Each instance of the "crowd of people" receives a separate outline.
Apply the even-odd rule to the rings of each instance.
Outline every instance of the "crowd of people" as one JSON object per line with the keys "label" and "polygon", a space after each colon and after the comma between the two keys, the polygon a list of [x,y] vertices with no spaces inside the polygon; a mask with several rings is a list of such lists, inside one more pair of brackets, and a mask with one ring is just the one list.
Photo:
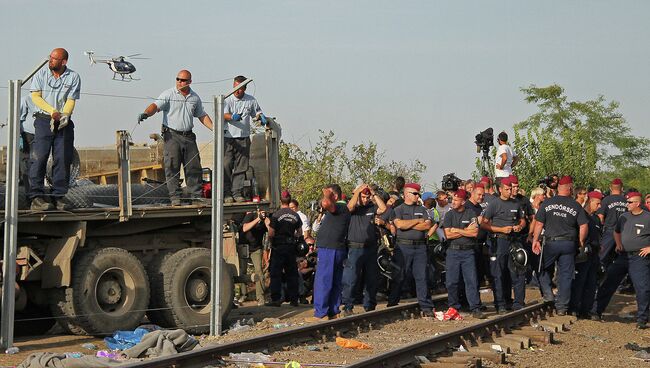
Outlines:
{"label": "crowd of people", "polygon": [[[398,178],[392,191],[386,192],[374,185],[360,184],[347,199],[337,184],[324,187],[317,215],[312,226],[286,190],[281,196],[282,208],[267,219],[266,213],[250,213],[242,223],[242,236],[251,240],[251,231],[257,231],[254,250],[260,249],[264,232],[270,240],[270,300],[265,303],[263,282],[259,281],[257,287],[259,305],[280,306],[284,301],[296,306],[301,302],[306,303],[305,274],[313,278],[312,301],[315,315],[309,321],[337,318],[353,314],[355,305],[361,304],[365,311],[375,310],[382,285],[389,284],[386,291],[387,307],[397,305],[404,296],[413,295],[417,298],[423,316],[433,316],[432,293],[443,288],[448,292],[448,307],[468,311],[474,318],[484,318],[490,309],[499,315],[526,306],[526,287],[538,288],[544,300],[553,302],[558,315],[574,314],[579,317],[599,320],[622,281],[627,275],[635,290],[638,308],[637,328],[646,328],[650,303],[650,234],[650,195],[644,196],[633,188],[625,191],[621,179],[614,179],[606,190],[575,188],[571,176],[550,177],[547,186],[533,188],[527,196],[515,175],[505,177],[463,181],[451,191],[423,192],[421,186]],[[484,285],[490,286],[494,297],[492,310],[481,301],[479,288]],[[304,253],[300,253],[300,245],[308,248],[317,261],[307,267]],[[256,273],[263,274],[261,262],[254,261]]]}

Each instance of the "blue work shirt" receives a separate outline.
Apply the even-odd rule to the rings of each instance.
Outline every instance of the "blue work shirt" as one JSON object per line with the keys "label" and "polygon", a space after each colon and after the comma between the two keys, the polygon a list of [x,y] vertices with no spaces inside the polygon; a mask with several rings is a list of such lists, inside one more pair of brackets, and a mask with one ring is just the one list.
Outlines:
{"label": "blue work shirt", "polygon": [[25,96],[21,99],[20,112],[20,118],[21,130],[27,133],[34,134],[35,132],[33,121],[33,119],[26,123],[28,117],[36,111],[31,96],[27,95],[29,96]]}
{"label": "blue work shirt", "polygon": [[[68,67],[61,75],[56,79],[48,67],[43,67],[33,77],[30,89],[31,92],[35,92],[40,91],[44,100],[58,112],[62,112],[65,103],[68,99],[77,100],[80,98],[81,82],[80,76]],[[39,109],[39,112],[44,112]]]}
{"label": "blue work shirt", "polygon": [[225,101],[224,112],[226,114],[238,114],[242,117],[240,121],[226,121],[225,137],[230,138],[244,138],[250,136],[250,131],[251,119],[262,111],[257,101],[254,97],[247,94],[244,94],[241,99],[237,99],[234,95],[229,96]]}
{"label": "blue work shirt", "polygon": [[193,128],[193,117],[199,118],[206,115],[200,98],[191,88],[189,93],[186,97],[175,88],[171,88],[162,92],[160,96],[154,101],[159,110],[163,112],[163,126],[179,131],[191,131]]}

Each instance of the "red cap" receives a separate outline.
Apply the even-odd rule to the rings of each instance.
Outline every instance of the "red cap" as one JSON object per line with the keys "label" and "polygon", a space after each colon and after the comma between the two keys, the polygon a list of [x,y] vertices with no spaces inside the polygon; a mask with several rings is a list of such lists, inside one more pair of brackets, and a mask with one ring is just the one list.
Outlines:
{"label": "red cap", "polygon": [[572,180],[571,176],[563,176],[559,181],[558,185],[563,185],[572,184],[573,182],[573,178]]}
{"label": "red cap", "polygon": [[517,176],[513,175],[510,175],[508,178],[511,184],[519,184],[518,181],[518,180]]}
{"label": "red cap", "polygon": [[500,186],[511,186],[511,181],[509,177],[504,177],[506,178],[502,178],[500,182]]}
{"label": "red cap", "polygon": [[281,198],[290,198],[291,196],[290,192],[286,190],[285,190],[281,192]]}
{"label": "red cap", "polygon": [[621,179],[620,178],[616,178],[612,180],[611,184],[614,185],[623,185],[623,183]]}
{"label": "red cap", "polygon": [[467,197],[467,192],[463,189],[458,189],[454,194],[454,195],[463,199],[466,199]]}
{"label": "red cap", "polygon": [[480,180],[481,183],[488,183],[490,182],[490,178],[486,176],[483,176]]}
{"label": "red cap", "polygon": [[420,193],[421,187],[419,184],[415,183],[408,183],[404,185],[404,188],[410,188],[415,190]]}
{"label": "red cap", "polygon": [[360,192],[365,195],[369,195],[371,192],[369,188],[365,188]]}
{"label": "red cap", "polygon": [[587,194],[588,199],[589,198],[602,199],[604,197],[602,193],[597,191],[592,191]]}
{"label": "red cap", "polygon": [[626,194],[626,199],[630,199],[634,197],[642,197],[641,193],[637,192],[630,192]]}
{"label": "red cap", "polygon": [[485,186],[483,182],[478,182],[480,183],[476,183],[474,187],[475,188],[481,188],[485,189]]}

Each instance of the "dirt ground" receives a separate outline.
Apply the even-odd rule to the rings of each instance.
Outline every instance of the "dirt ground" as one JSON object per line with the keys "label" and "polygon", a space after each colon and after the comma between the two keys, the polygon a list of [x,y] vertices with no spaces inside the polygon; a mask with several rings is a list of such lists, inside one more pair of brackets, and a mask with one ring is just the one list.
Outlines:
{"label": "dirt ground", "polygon": [[[635,298],[629,295],[616,295],[605,314],[603,322],[580,320],[570,326],[571,331],[555,335],[556,344],[547,346],[536,346],[529,350],[517,352],[507,357],[508,366],[536,368],[566,366],[621,367],[650,365],[640,360],[633,359],[635,352],[624,347],[629,343],[635,343],[643,347],[650,347],[650,340],[643,340],[644,335],[650,336],[647,332],[636,330],[634,313],[636,309]],[[351,350],[338,347],[333,341],[319,346],[320,351],[310,351],[317,345],[303,345],[273,353],[274,358],[279,361],[294,360],[305,363],[331,363],[344,364],[430,336],[457,328],[473,322],[471,317],[465,316],[465,320],[443,322],[431,320],[414,319],[387,325],[378,330],[350,336],[371,346],[371,350]],[[295,308],[285,305],[279,308],[254,306],[252,302],[232,311],[228,325],[238,321],[245,325],[252,317],[254,326],[244,327],[245,331],[231,332],[217,338],[197,335],[202,345],[235,341],[304,324],[304,318],[312,315],[313,311],[310,306],[306,305]],[[68,352],[78,352],[95,355],[94,351],[84,349],[81,345],[89,342],[95,344],[99,350],[107,349],[102,339],[93,337],[62,335],[43,336],[17,339],[16,344],[20,349],[20,353],[12,355],[0,354],[0,366],[15,366],[33,352],[44,351],[63,353]],[[527,300],[539,299],[539,293],[532,289],[527,292]],[[488,304],[492,293],[483,293],[481,298]],[[488,314],[493,314],[490,307]]]}

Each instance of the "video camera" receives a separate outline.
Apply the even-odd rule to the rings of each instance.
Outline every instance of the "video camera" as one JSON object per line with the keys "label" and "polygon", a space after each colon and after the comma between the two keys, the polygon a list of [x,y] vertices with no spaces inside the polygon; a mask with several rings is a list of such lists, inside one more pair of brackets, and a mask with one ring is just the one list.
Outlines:
{"label": "video camera", "polygon": [[442,179],[442,190],[447,191],[457,191],[462,181],[461,179],[456,176],[455,177],[455,173],[450,173],[445,175],[444,175]]}
{"label": "video camera", "polygon": [[538,181],[537,183],[539,187],[544,189],[549,188],[556,189],[559,178],[557,174],[551,174],[539,180]]}
{"label": "video camera", "polygon": [[483,151],[486,155],[489,151],[490,147],[494,146],[494,137],[492,128],[488,128],[475,136],[475,142],[477,149],[477,153]]}

